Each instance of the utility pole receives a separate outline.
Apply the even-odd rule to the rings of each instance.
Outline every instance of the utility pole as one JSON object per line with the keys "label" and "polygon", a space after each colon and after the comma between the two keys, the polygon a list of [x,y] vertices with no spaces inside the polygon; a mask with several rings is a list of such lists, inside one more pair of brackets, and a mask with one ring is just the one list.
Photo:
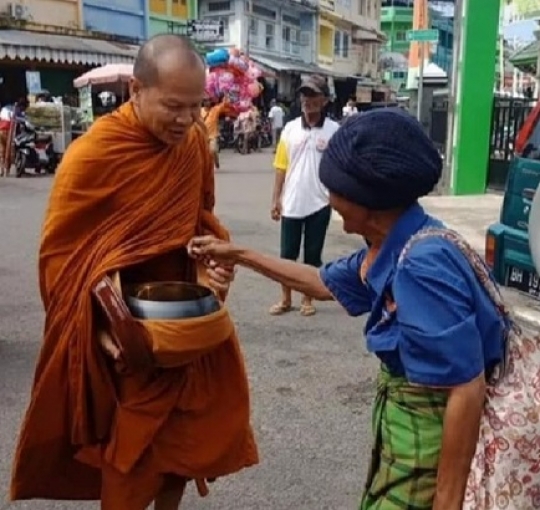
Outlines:
{"label": "utility pole", "polygon": [[251,23],[253,11],[253,0],[247,0],[248,8],[247,22],[246,24],[247,28],[246,43],[245,52],[246,56],[249,56],[250,52],[251,36]]}
{"label": "utility pole", "polygon": [[454,14],[454,27],[453,40],[454,42],[452,68],[450,79],[450,85],[448,97],[448,110],[447,131],[445,151],[445,162],[440,186],[444,194],[450,194],[452,189],[452,173],[454,150],[455,128],[455,117],[458,86],[460,75],[460,64],[462,49],[463,0],[456,0]]}
{"label": "utility pole", "polygon": [[419,42],[419,64],[418,87],[417,112],[417,117],[419,122],[422,123],[422,110],[424,83],[424,76],[425,54],[425,42]]}
{"label": "utility pole", "polygon": [[389,50],[391,54],[392,53],[394,49],[395,27],[395,0],[391,0],[391,6],[390,4],[391,14],[391,20],[390,41],[390,46]]}

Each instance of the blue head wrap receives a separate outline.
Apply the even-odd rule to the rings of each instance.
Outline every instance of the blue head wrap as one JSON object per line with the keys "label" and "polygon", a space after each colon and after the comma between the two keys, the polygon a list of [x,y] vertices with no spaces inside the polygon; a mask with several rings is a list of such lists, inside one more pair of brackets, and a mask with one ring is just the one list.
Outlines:
{"label": "blue head wrap", "polygon": [[440,179],[442,171],[442,158],[418,121],[409,114],[400,108],[383,108],[350,117],[330,140],[321,160],[319,171],[321,181],[330,191],[352,202],[374,210],[385,210],[412,205],[417,199],[430,193]]}

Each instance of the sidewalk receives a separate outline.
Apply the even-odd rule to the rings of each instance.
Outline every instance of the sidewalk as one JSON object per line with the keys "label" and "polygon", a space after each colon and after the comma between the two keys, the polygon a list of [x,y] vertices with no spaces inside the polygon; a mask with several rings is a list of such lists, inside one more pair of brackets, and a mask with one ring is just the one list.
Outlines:
{"label": "sidewalk", "polygon": [[[485,234],[488,226],[498,220],[503,197],[497,194],[486,194],[477,196],[430,196],[421,200],[422,205],[432,215],[440,219],[449,227],[457,231],[482,255],[484,254]],[[537,331],[540,327],[540,302],[516,291],[503,288],[503,294],[507,302],[513,309],[519,322],[523,327]],[[334,220],[341,221],[338,215],[334,215]]]}

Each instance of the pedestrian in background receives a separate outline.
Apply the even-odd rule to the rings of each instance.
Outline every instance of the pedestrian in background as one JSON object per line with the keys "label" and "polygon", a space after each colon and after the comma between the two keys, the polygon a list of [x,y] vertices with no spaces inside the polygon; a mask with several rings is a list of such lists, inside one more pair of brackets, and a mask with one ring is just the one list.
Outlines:
{"label": "pedestrian in background", "polygon": [[342,110],[342,114],[343,118],[345,118],[353,115],[357,113],[358,113],[358,109],[357,109],[355,101],[351,98],[343,108]]}
{"label": "pedestrian in background", "polygon": [[272,128],[272,141],[275,149],[277,150],[277,148],[281,134],[284,124],[285,113],[282,107],[281,107],[274,98],[271,102],[271,107],[267,117],[271,120]]}
{"label": "pedestrian in background", "polygon": [[[302,115],[285,125],[277,149],[274,164],[276,172],[271,215],[272,219],[281,222],[281,243],[280,252],[283,259],[298,260],[303,240],[304,263],[316,267],[322,266],[322,252],[331,215],[328,192],[319,179],[319,166],[322,155],[330,139],[339,128],[339,124],[327,117],[324,112],[329,98],[329,90],[325,80],[322,76],[313,75],[301,84],[299,90]],[[270,308],[270,315],[281,315],[292,310],[292,290],[283,284],[281,300]],[[316,312],[311,296],[303,295],[299,312],[304,316],[313,316]]]}

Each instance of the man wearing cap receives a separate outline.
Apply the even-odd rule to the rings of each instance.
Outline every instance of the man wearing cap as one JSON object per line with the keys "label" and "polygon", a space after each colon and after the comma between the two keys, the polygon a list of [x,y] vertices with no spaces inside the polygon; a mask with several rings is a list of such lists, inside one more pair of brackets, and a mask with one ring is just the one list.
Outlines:
{"label": "man wearing cap", "polygon": [[[302,115],[286,124],[277,147],[274,165],[276,172],[271,215],[273,220],[281,222],[281,240],[280,253],[282,258],[290,260],[298,260],[303,239],[304,262],[317,268],[322,265],[322,252],[331,215],[328,192],[319,179],[319,166],[322,155],[330,139],[339,128],[339,124],[325,116],[324,111],[328,101],[329,91],[326,81],[322,76],[312,75],[303,81],[299,89]],[[292,290],[282,285],[282,295],[280,301],[272,306],[269,312],[273,315],[281,315],[292,310]],[[313,316],[316,311],[309,296],[302,296],[300,312],[302,316]]]}

